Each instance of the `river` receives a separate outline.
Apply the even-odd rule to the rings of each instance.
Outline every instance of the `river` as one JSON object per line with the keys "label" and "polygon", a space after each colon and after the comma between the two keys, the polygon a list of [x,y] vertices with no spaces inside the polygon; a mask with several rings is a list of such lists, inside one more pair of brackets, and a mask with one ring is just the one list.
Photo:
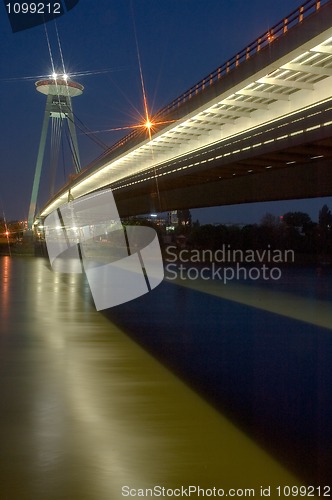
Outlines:
{"label": "river", "polygon": [[217,280],[166,280],[151,292],[135,300],[101,312],[96,311],[87,282],[83,275],[54,273],[45,258],[1,256],[0,260],[1,296],[0,374],[1,420],[0,479],[2,499],[70,499],[117,500],[126,496],[150,497],[145,489],[163,488],[169,497],[192,485],[213,493],[213,488],[243,495],[248,488],[261,497],[260,487],[272,488],[271,498],[277,498],[277,486],[323,486],[330,484],[332,456],[332,271],[328,268],[283,268],[280,280],[234,281],[225,285]]}

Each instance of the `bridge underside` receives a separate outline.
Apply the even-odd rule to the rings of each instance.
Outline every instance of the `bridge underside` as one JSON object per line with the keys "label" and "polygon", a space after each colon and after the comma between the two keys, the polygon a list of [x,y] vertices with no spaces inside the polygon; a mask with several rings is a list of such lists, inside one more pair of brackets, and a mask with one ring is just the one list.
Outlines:
{"label": "bridge underside", "polygon": [[332,196],[332,158],[321,160],[316,160],[291,166],[243,176],[207,181],[202,185],[184,186],[167,190],[159,185],[159,197],[154,182],[147,184],[145,192],[137,193],[115,193],[115,199],[121,217],[143,214],[152,211],[165,211],[174,209],[195,208],[229,205],[245,203]]}

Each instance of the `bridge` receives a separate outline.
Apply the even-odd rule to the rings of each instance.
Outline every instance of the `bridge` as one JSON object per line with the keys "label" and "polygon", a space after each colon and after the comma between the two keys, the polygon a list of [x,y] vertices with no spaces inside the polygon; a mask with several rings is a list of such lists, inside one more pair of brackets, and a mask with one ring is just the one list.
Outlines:
{"label": "bridge", "polygon": [[121,216],[135,215],[149,212],[263,201],[328,196],[332,194],[332,172],[330,165],[332,150],[332,1],[307,0],[304,4],[160,111],[152,119],[151,136],[137,129],[116,143],[59,190],[41,211],[39,215],[44,217],[68,201],[69,190],[74,198],[111,186]]}

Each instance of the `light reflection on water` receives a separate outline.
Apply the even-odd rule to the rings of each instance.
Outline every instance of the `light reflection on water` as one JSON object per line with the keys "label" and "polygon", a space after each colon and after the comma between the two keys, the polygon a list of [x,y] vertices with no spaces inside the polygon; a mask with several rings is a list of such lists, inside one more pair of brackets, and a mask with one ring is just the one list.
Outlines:
{"label": "light reflection on water", "polygon": [[[258,438],[263,419],[270,419],[272,406],[262,402],[266,397],[283,399],[282,390],[286,393],[290,404],[298,412],[306,400],[302,393],[294,402],[292,391],[286,391],[287,375],[300,382],[301,373],[291,370],[289,353],[299,349],[297,342],[282,337],[281,355],[286,357],[286,368],[281,369],[280,380],[267,392],[267,383],[276,382],[276,371],[265,372],[266,381],[259,382],[262,366],[254,358],[257,353],[275,364],[280,360],[271,356],[269,344],[278,346],[273,331],[266,330],[266,337],[256,331],[253,342],[243,339],[243,334],[271,327],[268,318],[253,309],[166,283],[146,297],[102,314],[96,312],[84,277],[80,275],[63,275],[51,272],[44,259],[2,257],[0,261],[1,289],[0,386],[1,408],[1,487],[4,498],[63,499],[120,499],[122,484],[140,488],[160,483],[167,487],[196,484],[208,487],[257,487],[261,484],[296,484],[297,479],[251,439],[250,435]],[[328,358],[319,360],[320,372],[316,389],[309,387],[309,395],[317,399],[306,402],[320,412],[328,393]],[[233,413],[235,426],[144,350],[149,350],[200,391],[221,410],[225,407],[229,416]],[[298,352],[299,370],[303,368],[300,359],[318,355],[310,335],[321,332],[305,333],[301,328],[304,351]],[[322,445],[322,435],[308,439],[308,453],[313,453],[312,445]],[[324,471],[326,457],[320,452],[316,464]],[[248,407],[250,411],[250,425],[237,419],[240,409],[248,421]],[[328,413],[317,418],[325,430]],[[282,325],[295,326],[284,318]],[[291,425],[300,418],[297,414],[291,420]],[[246,435],[238,427],[251,431]],[[286,416],[277,416],[285,423]]]}
{"label": "light reflection on water", "polygon": [[10,273],[10,269],[12,261],[10,257],[6,256],[2,258],[2,264],[1,289],[0,297],[1,305],[0,309],[2,313],[1,320],[6,322],[8,308],[9,304],[9,293]]}

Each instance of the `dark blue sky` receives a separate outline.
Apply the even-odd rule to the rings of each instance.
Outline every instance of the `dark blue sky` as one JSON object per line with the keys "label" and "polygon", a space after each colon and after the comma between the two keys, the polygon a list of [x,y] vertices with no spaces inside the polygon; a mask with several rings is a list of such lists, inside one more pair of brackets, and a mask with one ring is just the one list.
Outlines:
{"label": "dark blue sky", "polygon": [[[154,111],[168,103],[235,54],[298,6],[300,0],[281,0],[277,2],[236,0],[112,0],[80,0],[78,6],[56,21],[67,72],[72,73],[92,73],[75,78],[85,86],[84,94],[73,100],[74,112],[83,123],[92,130],[102,130],[130,125],[139,122],[139,113],[144,114],[133,20],[135,23],[148,100]],[[44,26],[12,34],[5,8],[0,5],[0,30],[1,52],[0,78],[1,120],[0,149],[0,189],[1,207],[8,219],[27,217],[45,103],[44,96],[36,92],[34,83],[37,78],[51,73],[51,60]],[[315,219],[324,201],[332,207],[330,200],[302,200],[293,202],[255,204],[193,211],[193,217],[203,222],[258,222],[267,211],[278,215],[290,210],[306,211]],[[101,153],[102,149],[84,135],[78,135],[83,167]],[[60,66],[59,50],[54,23],[48,23],[47,30],[55,63]],[[41,188],[40,205],[47,201],[49,185],[47,167],[49,155],[47,151]],[[121,131],[97,134],[99,138],[110,145],[120,138]],[[67,161],[59,167],[58,182],[63,184],[71,170]]]}

